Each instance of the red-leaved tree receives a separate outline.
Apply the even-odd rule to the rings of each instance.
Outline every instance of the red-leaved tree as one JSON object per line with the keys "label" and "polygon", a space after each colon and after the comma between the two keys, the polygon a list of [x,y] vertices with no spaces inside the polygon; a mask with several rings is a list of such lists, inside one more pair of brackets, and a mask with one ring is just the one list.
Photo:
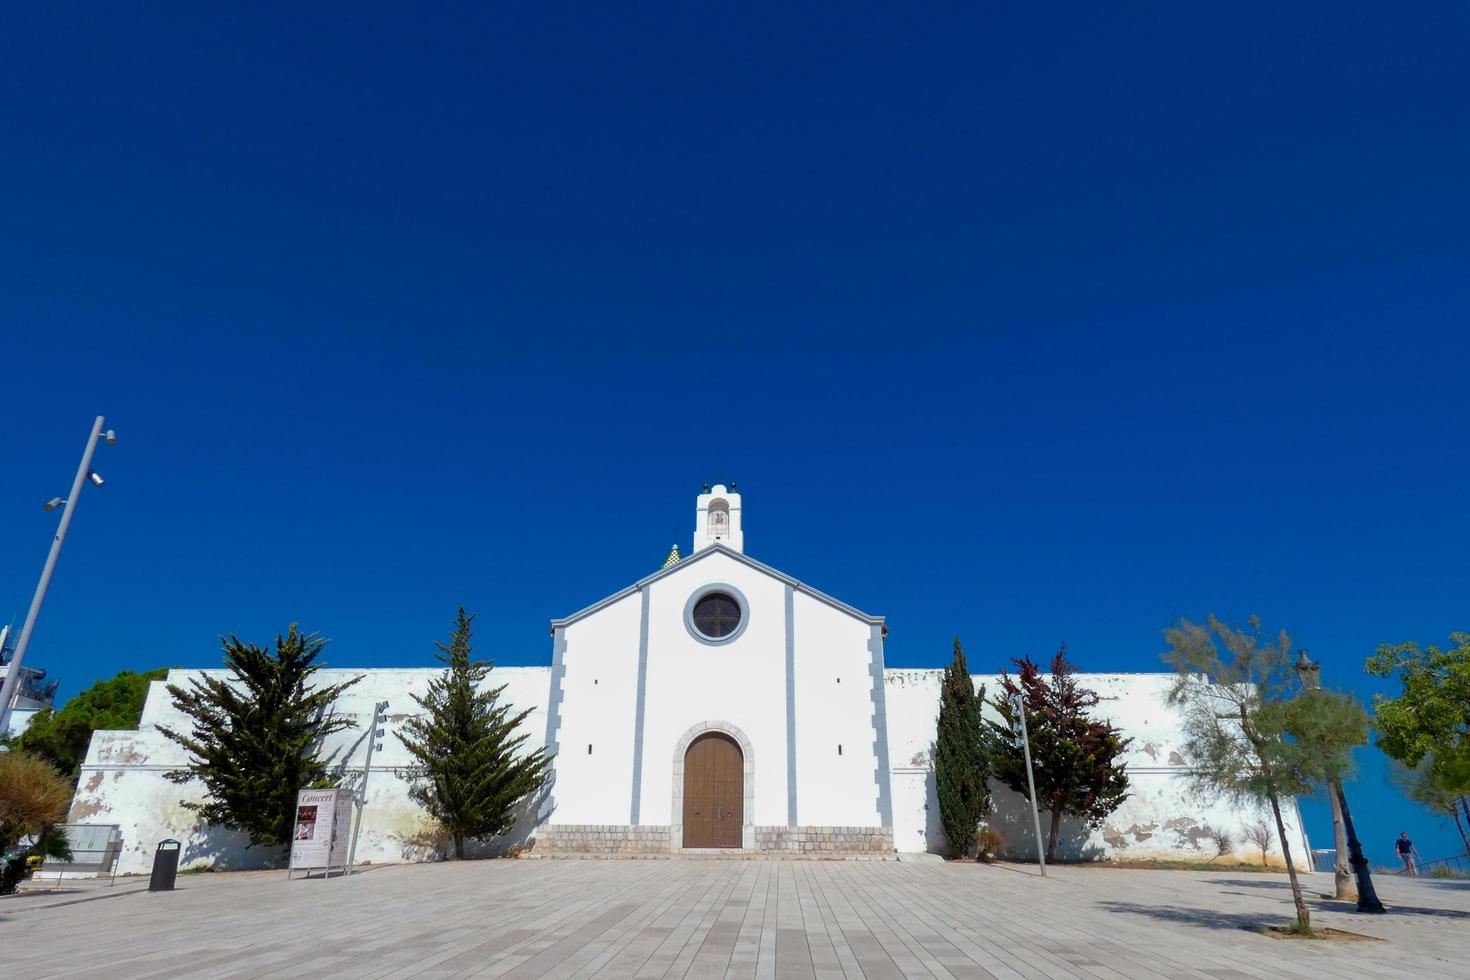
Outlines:
{"label": "red-leaved tree", "polygon": [[1013,659],[1019,676],[1002,673],[999,692],[990,701],[1000,720],[987,720],[987,741],[995,777],[1025,797],[1029,791],[1020,723],[1013,699],[1020,694],[1024,703],[1039,807],[1050,810],[1051,819],[1045,856],[1054,861],[1060,825],[1065,814],[1083,818],[1091,826],[1097,826],[1126,799],[1129,782],[1122,757],[1131,739],[1124,739],[1112,724],[1089,715],[1099,702],[1096,692],[1082,687],[1075,681],[1075,665],[1067,660],[1065,643],[1053,657],[1049,681],[1029,657]]}

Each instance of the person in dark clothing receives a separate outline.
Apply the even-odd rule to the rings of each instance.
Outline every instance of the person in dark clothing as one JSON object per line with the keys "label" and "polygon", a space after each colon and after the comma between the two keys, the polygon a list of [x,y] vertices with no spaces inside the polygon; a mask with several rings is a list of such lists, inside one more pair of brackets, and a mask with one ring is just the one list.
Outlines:
{"label": "person in dark clothing", "polygon": [[1404,865],[1406,872],[1411,876],[1417,876],[1417,862],[1422,860],[1412,842],[1408,837],[1406,832],[1401,832],[1400,837],[1394,842],[1397,852]]}

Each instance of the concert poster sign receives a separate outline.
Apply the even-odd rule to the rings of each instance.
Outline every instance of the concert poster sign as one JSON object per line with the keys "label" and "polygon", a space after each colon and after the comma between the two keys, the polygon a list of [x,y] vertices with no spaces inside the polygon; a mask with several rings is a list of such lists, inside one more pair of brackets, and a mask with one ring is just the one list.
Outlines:
{"label": "concert poster sign", "polygon": [[344,789],[299,790],[293,825],[289,868],[293,870],[345,867],[351,824],[352,792]]}

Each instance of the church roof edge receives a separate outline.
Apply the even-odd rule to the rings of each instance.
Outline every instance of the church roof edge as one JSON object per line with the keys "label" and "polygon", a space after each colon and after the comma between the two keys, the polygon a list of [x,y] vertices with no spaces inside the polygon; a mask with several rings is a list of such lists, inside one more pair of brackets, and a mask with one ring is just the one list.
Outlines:
{"label": "church roof edge", "polygon": [[568,616],[550,620],[551,631],[568,626],[638,591],[664,577],[687,568],[713,554],[722,554],[781,581],[817,600],[872,625],[885,625],[884,617],[867,614],[741,552],[736,551],[720,543],[715,543],[699,550],[674,564],[668,565],[621,590]]}

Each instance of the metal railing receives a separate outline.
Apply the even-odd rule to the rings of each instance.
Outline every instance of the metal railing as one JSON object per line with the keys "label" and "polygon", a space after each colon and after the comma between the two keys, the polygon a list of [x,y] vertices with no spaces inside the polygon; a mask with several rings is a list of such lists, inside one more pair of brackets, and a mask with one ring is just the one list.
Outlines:
{"label": "metal railing", "polygon": [[[1417,876],[1424,877],[1442,876],[1447,877],[1470,877],[1470,855],[1458,855],[1415,864],[1415,869]],[[1410,876],[1410,869],[1402,868],[1393,873],[1399,876]]]}
{"label": "metal railing", "polygon": [[119,825],[87,824],[59,824],[58,828],[66,834],[73,859],[69,862],[46,859],[32,877],[32,881],[43,881],[54,873],[58,888],[67,873],[89,874],[98,878],[111,875],[110,885],[115,883],[123,843]]}

